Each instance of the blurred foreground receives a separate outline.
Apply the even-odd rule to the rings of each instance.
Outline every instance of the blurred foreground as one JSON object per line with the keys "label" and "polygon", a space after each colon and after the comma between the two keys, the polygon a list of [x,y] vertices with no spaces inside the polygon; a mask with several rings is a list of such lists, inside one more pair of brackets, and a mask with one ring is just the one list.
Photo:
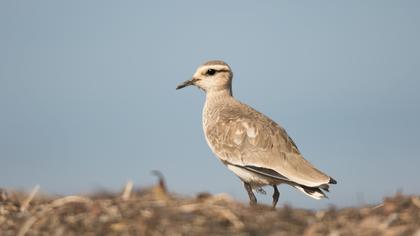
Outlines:
{"label": "blurred foreground", "polygon": [[225,194],[213,195],[203,193],[194,198],[168,193],[162,180],[158,185],[150,188],[133,191],[133,185],[129,182],[121,194],[100,193],[90,196],[72,196],[60,197],[42,196],[36,187],[29,195],[20,192],[4,191],[0,192],[0,235],[139,235],[413,235],[420,236],[420,197],[398,195],[384,199],[383,203],[375,206],[366,206],[359,208],[330,209],[317,211],[301,209],[296,209],[286,206],[280,206],[274,211],[268,206],[261,205],[251,208],[246,204],[235,201]]}

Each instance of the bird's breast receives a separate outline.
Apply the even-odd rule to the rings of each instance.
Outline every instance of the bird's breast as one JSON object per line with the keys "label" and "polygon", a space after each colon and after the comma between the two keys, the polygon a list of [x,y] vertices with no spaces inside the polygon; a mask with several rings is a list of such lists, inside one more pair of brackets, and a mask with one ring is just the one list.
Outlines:
{"label": "bird's breast", "polygon": [[202,123],[204,135],[208,145],[214,154],[224,161],[225,158],[221,151],[222,142],[221,138],[223,130],[222,131],[223,127],[221,127],[219,122],[220,118],[219,114],[220,112],[220,106],[215,106],[211,104],[206,103],[203,109],[202,118]]}

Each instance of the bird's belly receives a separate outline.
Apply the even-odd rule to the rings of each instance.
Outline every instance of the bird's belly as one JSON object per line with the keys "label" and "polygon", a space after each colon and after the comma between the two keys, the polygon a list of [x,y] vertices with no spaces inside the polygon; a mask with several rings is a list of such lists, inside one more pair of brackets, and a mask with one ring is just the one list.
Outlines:
{"label": "bird's belly", "polygon": [[255,173],[251,172],[239,167],[233,165],[227,164],[227,168],[233,172],[244,182],[249,183],[253,186],[263,186],[273,184],[271,180]]}

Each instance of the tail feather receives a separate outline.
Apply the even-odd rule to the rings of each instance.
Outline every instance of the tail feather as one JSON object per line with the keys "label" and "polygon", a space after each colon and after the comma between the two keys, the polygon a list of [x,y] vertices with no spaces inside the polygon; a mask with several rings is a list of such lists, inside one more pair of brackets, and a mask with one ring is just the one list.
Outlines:
{"label": "tail feather", "polygon": [[309,187],[301,185],[294,185],[295,188],[301,191],[308,196],[318,200],[325,198],[328,198],[325,194],[321,189],[321,188],[327,191],[328,191],[328,188],[324,189],[326,188],[324,186],[316,187]]}
{"label": "tail feather", "polygon": [[327,192],[329,192],[329,185],[327,184],[322,184],[324,185],[320,185],[319,188]]}
{"label": "tail feather", "polygon": [[337,181],[331,177],[328,183],[327,184],[323,184],[319,186],[315,187],[310,187],[298,184],[296,183],[292,186],[301,191],[308,196],[318,200],[325,198],[328,198],[324,192],[323,191],[329,192],[329,184],[337,184]]}
{"label": "tail feather", "polygon": [[329,184],[337,184],[337,181],[331,177],[330,178]]}

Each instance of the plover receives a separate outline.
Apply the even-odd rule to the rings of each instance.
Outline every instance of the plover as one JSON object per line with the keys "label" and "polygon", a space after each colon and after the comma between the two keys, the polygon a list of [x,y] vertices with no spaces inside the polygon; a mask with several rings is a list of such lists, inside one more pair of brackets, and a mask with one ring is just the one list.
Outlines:
{"label": "plover", "polygon": [[198,67],[191,80],[185,81],[175,89],[180,89],[190,85],[194,85],[206,92],[206,99],[202,115],[202,123],[207,143],[215,155],[232,171],[241,179],[248,194],[252,206],[258,202],[252,190],[264,192],[263,186],[270,185],[274,188],[272,207],[276,206],[280,194],[276,185],[289,184],[309,196],[316,199],[326,198],[324,191],[329,191],[329,184],[336,184],[336,181],[316,168],[303,157],[296,145],[283,128],[268,117],[249,106],[235,99],[232,94],[232,84],[233,74],[229,65],[223,61],[215,60],[204,63]]}

